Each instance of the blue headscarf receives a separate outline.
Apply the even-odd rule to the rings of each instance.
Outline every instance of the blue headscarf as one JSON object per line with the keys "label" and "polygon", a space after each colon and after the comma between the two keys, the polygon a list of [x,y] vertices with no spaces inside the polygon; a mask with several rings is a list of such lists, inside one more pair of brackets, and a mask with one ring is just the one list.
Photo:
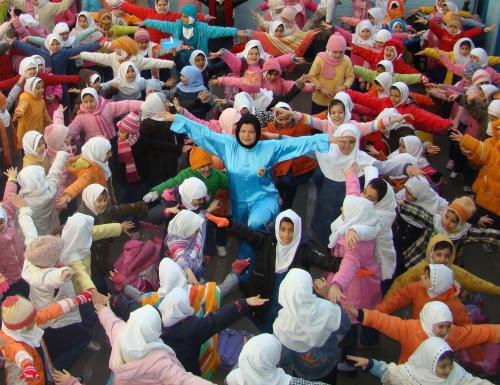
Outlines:
{"label": "blue headscarf", "polygon": [[201,71],[196,67],[191,65],[183,67],[181,71],[181,75],[184,75],[187,79],[187,85],[185,85],[180,81],[177,86],[180,91],[184,92],[191,93],[203,91],[207,91],[207,89],[204,85],[203,76]]}
{"label": "blue headscarf", "polygon": [[390,32],[395,32],[393,31],[395,24],[399,24],[402,25],[403,32],[407,32],[407,26],[406,22],[402,19],[401,18],[398,18],[394,19],[390,22],[389,27]]}

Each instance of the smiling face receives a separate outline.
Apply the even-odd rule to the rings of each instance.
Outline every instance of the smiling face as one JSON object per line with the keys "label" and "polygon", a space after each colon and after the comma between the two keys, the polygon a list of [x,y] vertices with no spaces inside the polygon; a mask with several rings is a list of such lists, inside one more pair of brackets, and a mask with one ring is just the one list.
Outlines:
{"label": "smiling face", "polygon": [[384,58],[387,60],[391,61],[395,59],[397,54],[396,50],[394,47],[390,46],[386,46],[384,49]]}
{"label": "smiling face", "polygon": [[194,62],[195,66],[199,69],[202,70],[204,69],[206,62],[205,56],[201,54],[199,54],[195,57]]}
{"label": "smiling face", "polygon": [[213,168],[213,163],[209,163],[211,164],[204,165],[196,169],[202,176],[206,178],[210,176],[212,168]]}
{"label": "smiling face", "polygon": [[39,81],[36,85],[33,91],[34,95],[38,98],[43,98],[44,92],[44,85],[43,81]]}
{"label": "smiling face", "polygon": [[89,94],[85,94],[82,99],[82,102],[87,110],[93,110],[95,109],[97,105],[96,101],[93,96]]}
{"label": "smiling face", "polygon": [[403,32],[403,28],[401,24],[400,23],[396,23],[393,28],[393,32],[396,33],[401,33]]}
{"label": "smiling face", "polygon": [[266,72],[266,78],[267,82],[272,83],[273,83],[278,80],[279,76],[279,72],[276,70],[270,70]]}
{"label": "smiling face", "polygon": [[276,120],[281,126],[285,127],[289,126],[293,119],[291,116],[281,113],[283,112],[277,111],[276,110],[275,116]]}
{"label": "smiling face", "polygon": [[432,325],[432,331],[435,336],[441,338],[445,338],[449,332],[451,326],[451,322],[441,322]]}
{"label": "smiling face", "polygon": [[126,78],[128,82],[133,82],[136,78],[136,73],[133,67],[131,66],[129,66],[126,73]]}
{"label": "smiling face", "polygon": [[257,138],[256,137],[256,132],[255,127],[251,124],[247,123],[243,123],[245,124],[242,124],[239,132],[239,139],[241,143],[247,146],[250,146],[254,144]]}
{"label": "smiling face", "polygon": [[288,218],[284,218],[280,223],[279,230],[279,236],[282,243],[286,246],[290,244],[293,240],[294,232],[294,224]]}
{"label": "smiling face", "polygon": [[97,214],[102,214],[105,210],[108,204],[109,200],[109,195],[108,193],[105,189],[99,196],[94,203],[94,207]]}
{"label": "smiling face", "polygon": [[40,140],[36,149],[37,154],[42,155],[45,153],[46,147],[46,143],[43,137]]}
{"label": "smiling face", "polygon": [[284,36],[284,34],[285,30],[283,25],[279,25],[275,30],[274,33],[274,37],[276,38],[280,38]]}
{"label": "smiling face", "polygon": [[440,264],[449,265],[451,262],[452,257],[452,253],[451,246],[449,248],[445,248],[440,250],[434,250],[431,255],[431,260],[433,264]]}
{"label": "smiling face", "polygon": [[250,49],[246,58],[248,64],[251,65],[257,65],[260,59],[260,53],[258,48],[254,47]]}
{"label": "smiling face", "polygon": [[143,51],[148,49],[149,41],[147,40],[140,40],[138,43],[139,50]]}

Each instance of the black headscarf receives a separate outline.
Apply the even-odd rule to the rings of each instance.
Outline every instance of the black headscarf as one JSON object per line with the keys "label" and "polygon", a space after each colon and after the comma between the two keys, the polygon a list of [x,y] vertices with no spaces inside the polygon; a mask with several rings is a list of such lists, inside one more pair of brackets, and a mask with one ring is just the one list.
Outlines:
{"label": "black headscarf", "polygon": [[[251,149],[255,147],[259,140],[261,135],[261,125],[258,119],[253,115],[249,113],[243,115],[237,124],[235,132],[235,137],[238,143],[244,148]],[[256,139],[254,143],[250,145],[246,145],[241,142],[239,136],[240,131],[243,124],[250,124],[254,126],[256,133]]]}

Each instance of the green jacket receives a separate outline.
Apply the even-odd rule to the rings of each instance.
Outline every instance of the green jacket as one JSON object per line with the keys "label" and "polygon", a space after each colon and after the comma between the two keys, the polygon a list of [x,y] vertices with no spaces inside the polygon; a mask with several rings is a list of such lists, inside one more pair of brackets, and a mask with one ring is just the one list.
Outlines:
{"label": "green jacket", "polygon": [[[403,82],[409,85],[417,84],[421,83],[422,78],[421,74],[406,74],[394,73],[393,78],[394,82]],[[361,77],[373,85],[375,77],[378,75],[378,72],[370,69],[355,65],[354,68],[354,75],[360,77]]]}

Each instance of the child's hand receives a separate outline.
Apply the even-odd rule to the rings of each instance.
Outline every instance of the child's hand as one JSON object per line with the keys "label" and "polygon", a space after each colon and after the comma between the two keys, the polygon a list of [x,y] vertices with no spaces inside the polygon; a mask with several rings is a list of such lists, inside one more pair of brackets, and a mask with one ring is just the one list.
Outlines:
{"label": "child's hand", "polygon": [[52,375],[56,385],[63,385],[67,383],[72,377],[72,375],[66,370],[64,368],[62,372],[55,369],[54,368]]}
{"label": "child's hand", "polygon": [[449,102],[454,102],[459,96],[459,94],[453,94],[449,96],[448,99]]}
{"label": "child's hand", "polygon": [[409,120],[414,120],[414,116],[411,114],[405,114],[403,115],[395,115],[390,117],[389,120],[392,123],[401,123],[408,119]]}
{"label": "child's hand", "polygon": [[73,274],[73,271],[70,269],[64,269],[61,274],[61,279],[64,283],[65,282],[72,278]]}
{"label": "child's hand", "polygon": [[177,83],[176,79],[175,77],[171,77],[171,78],[165,81],[164,83],[165,87],[170,88],[174,87]]}
{"label": "child's hand", "polygon": [[172,122],[175,120],[175,114],[171,114],[170,112],[166,111],[161,111],[163,112],[159,112],[155,115],[159,118],[161,118],[165,120],[165,121]]}
{"label": "child's hand", "polygon": [[66,107],[61,104],[60,103],[57,109],[59,111],[63,113],[64,113],[64,111],[68,108]]}
{"label": "child's hand", "polygon": [[353,173],[357,175],[359,171],[359,165],[355,162],[354,162],[351,164],[346,168],[343,171],[345,175],[351,174]]}
{"label": "child's hand", "polygon": [[335,283],[330,286],[328,293],[328,299],[333,302],[336,303],[343,299],[346,299],[345,295],[342,294],[342,289]]}
{"label": "child's hand", "polygon": [[461,142],[464,136],[462,133],[454,128],[451,128],[450,133],[450,139],[457,142]]}
{"label": "child's hand", "polygon": [[249,306],[253,306],[253,307],[257,306],[261,306],[268,302],[270,300],[268,299],[264,299],[260,298],[260,295],[257,295],[257,296],[246,298],[246,301]]}
{"label": "child's hand", "polygon": [[70,202],[73,199],[67,194],[63,194],[60,198],[56,200],[56,205],[58,206],[62,206]]}
{"label": "child's hand", "polygon": [[332,25],[323,20],[322,22],[321,20],[321,25],[322,29],[326,30],[330,30],[334,28]]}
{"label": "child's hand", "polygon": [[426,153],[429,155],[434,155],[438,154],[441,150],[442,149],[438,146],[434,145],[431,145],[426,147]]}
{"label": "child's hand", "polygon": [[109,306],[109,303],[110,295],[107,296],[99,293],[97,291],[93,293],[92,298],[92,299],[96,313],[97,313],[104,308]]}
{"label": "child's hand", "polygon": [[189,268],[184,269],[184,270],[186,274],[188,282],[189,283],[193,285],[199,285],[199,283],[194,274],[190,268]]}
{"label": "child's hand", "polygon": [[350,360],[355,362],[355,367],[366,367],[369,363],[369,359],[361,357],[348,355],[345,357]]}
{"label": "child's hand", "polygon": [[357,318],[359,314],[358,314],[359,312],[357,308],[351,304],[343,304],[342,306],[345,311],[349,314],[355,318]]}
{"label": "child's hand", "polygon": [[27,203],[25,199],[24,198],[19,196],[20,195],[16,195],[12,197],[12,202],[16,208],[20,209],[26,207],[27,207]]}
{"label": "child's hand", "polygon": [[349,229],[345,234],[345,238],[347,246],[349,249],[353,249],[356,245],[358,241],[358,237],[356,231],[352,229]]}
{"label": "child's hand", "polygon": [[366,149],[367,149],[368,154],[375,157],[379,155],[381,153],[372,145],[367,145]]}
{"label": "child's hand", "polygon": [[214,60],[222,57],[224,53],[224,50],[222,49],[218,50],[220,51],[209,53],[208,58],[210,60]]}
{"label": "child's hand", "polygon": [[406,169],[406,175],[410,177],[417,176],[424,176],[425,174],[423,170],[413,165],[409,165]]}
{"label": "child's hand", "polygon": [[208,212],[206,213],[212,213],[212,212],[217,210],[222,207],[222,206],[221,202],[217,199],[214,199],[210,204],[206,211]]}
{"label": "child's hand", "polygon": [[24,112],[20,110],[16,110],[14,113],[12,120],[15,121],[23,118],[24,116]]}
{"label": "child's hand", "polygon": [[181,211],[179,207],[181,206],[178,204],[174,207],[168,207],[164,209],[164,215],[168,217],[170,214],[175,215],[179,213]]}
{"label": "child's hand", "polygon": [[477,223],[480,227],[488,227],[488,226],[493,224],[494,223],[493,219],[488,216],[489,215],[483,215],[485,216],[481,216]]}
{"label": "child's hand", "polygon": [[219,84],[219,78],[212,78],[214,79],[210,79],[208,83],[210,87],[211,86],[218,86]]}
{"label": "child's hand", "polygon": [[321,278],[319,279],[315,279],[314,282],[314,289],[317,294],[325,298],[327,297],[329,289],[329,285],[325,278]]}
{"label": "child's hand", "polygon": [[484,32],[487,33],[491,32],[496,28],[496,24],[493,24],[484,28]]}
{"label": "child's hand", "polygon": [[122,233],[124,233],[129,236],[131,236],[129,230],[133,229],[135,226],[133,222],[129,221],[123,221],[125,222],[121,223]]}
{"label": "child's hand", "polygon": [[68,93],[80,94],[81,92],[81,90],[77,88],[69,88],[68,91]]}
{"label": "child's hand", "polygon": [[15,182],[17,179],[17,173],[18,175],[17,167],[10,167],[3,173],[9,178],[7,179]]}
{"label": "child's hand", "polygon": [[211,95],[210,92],[206,91],[200,91],[198,94],[198,98],[200,99],[202,103],[207,103],[209,100]]}

